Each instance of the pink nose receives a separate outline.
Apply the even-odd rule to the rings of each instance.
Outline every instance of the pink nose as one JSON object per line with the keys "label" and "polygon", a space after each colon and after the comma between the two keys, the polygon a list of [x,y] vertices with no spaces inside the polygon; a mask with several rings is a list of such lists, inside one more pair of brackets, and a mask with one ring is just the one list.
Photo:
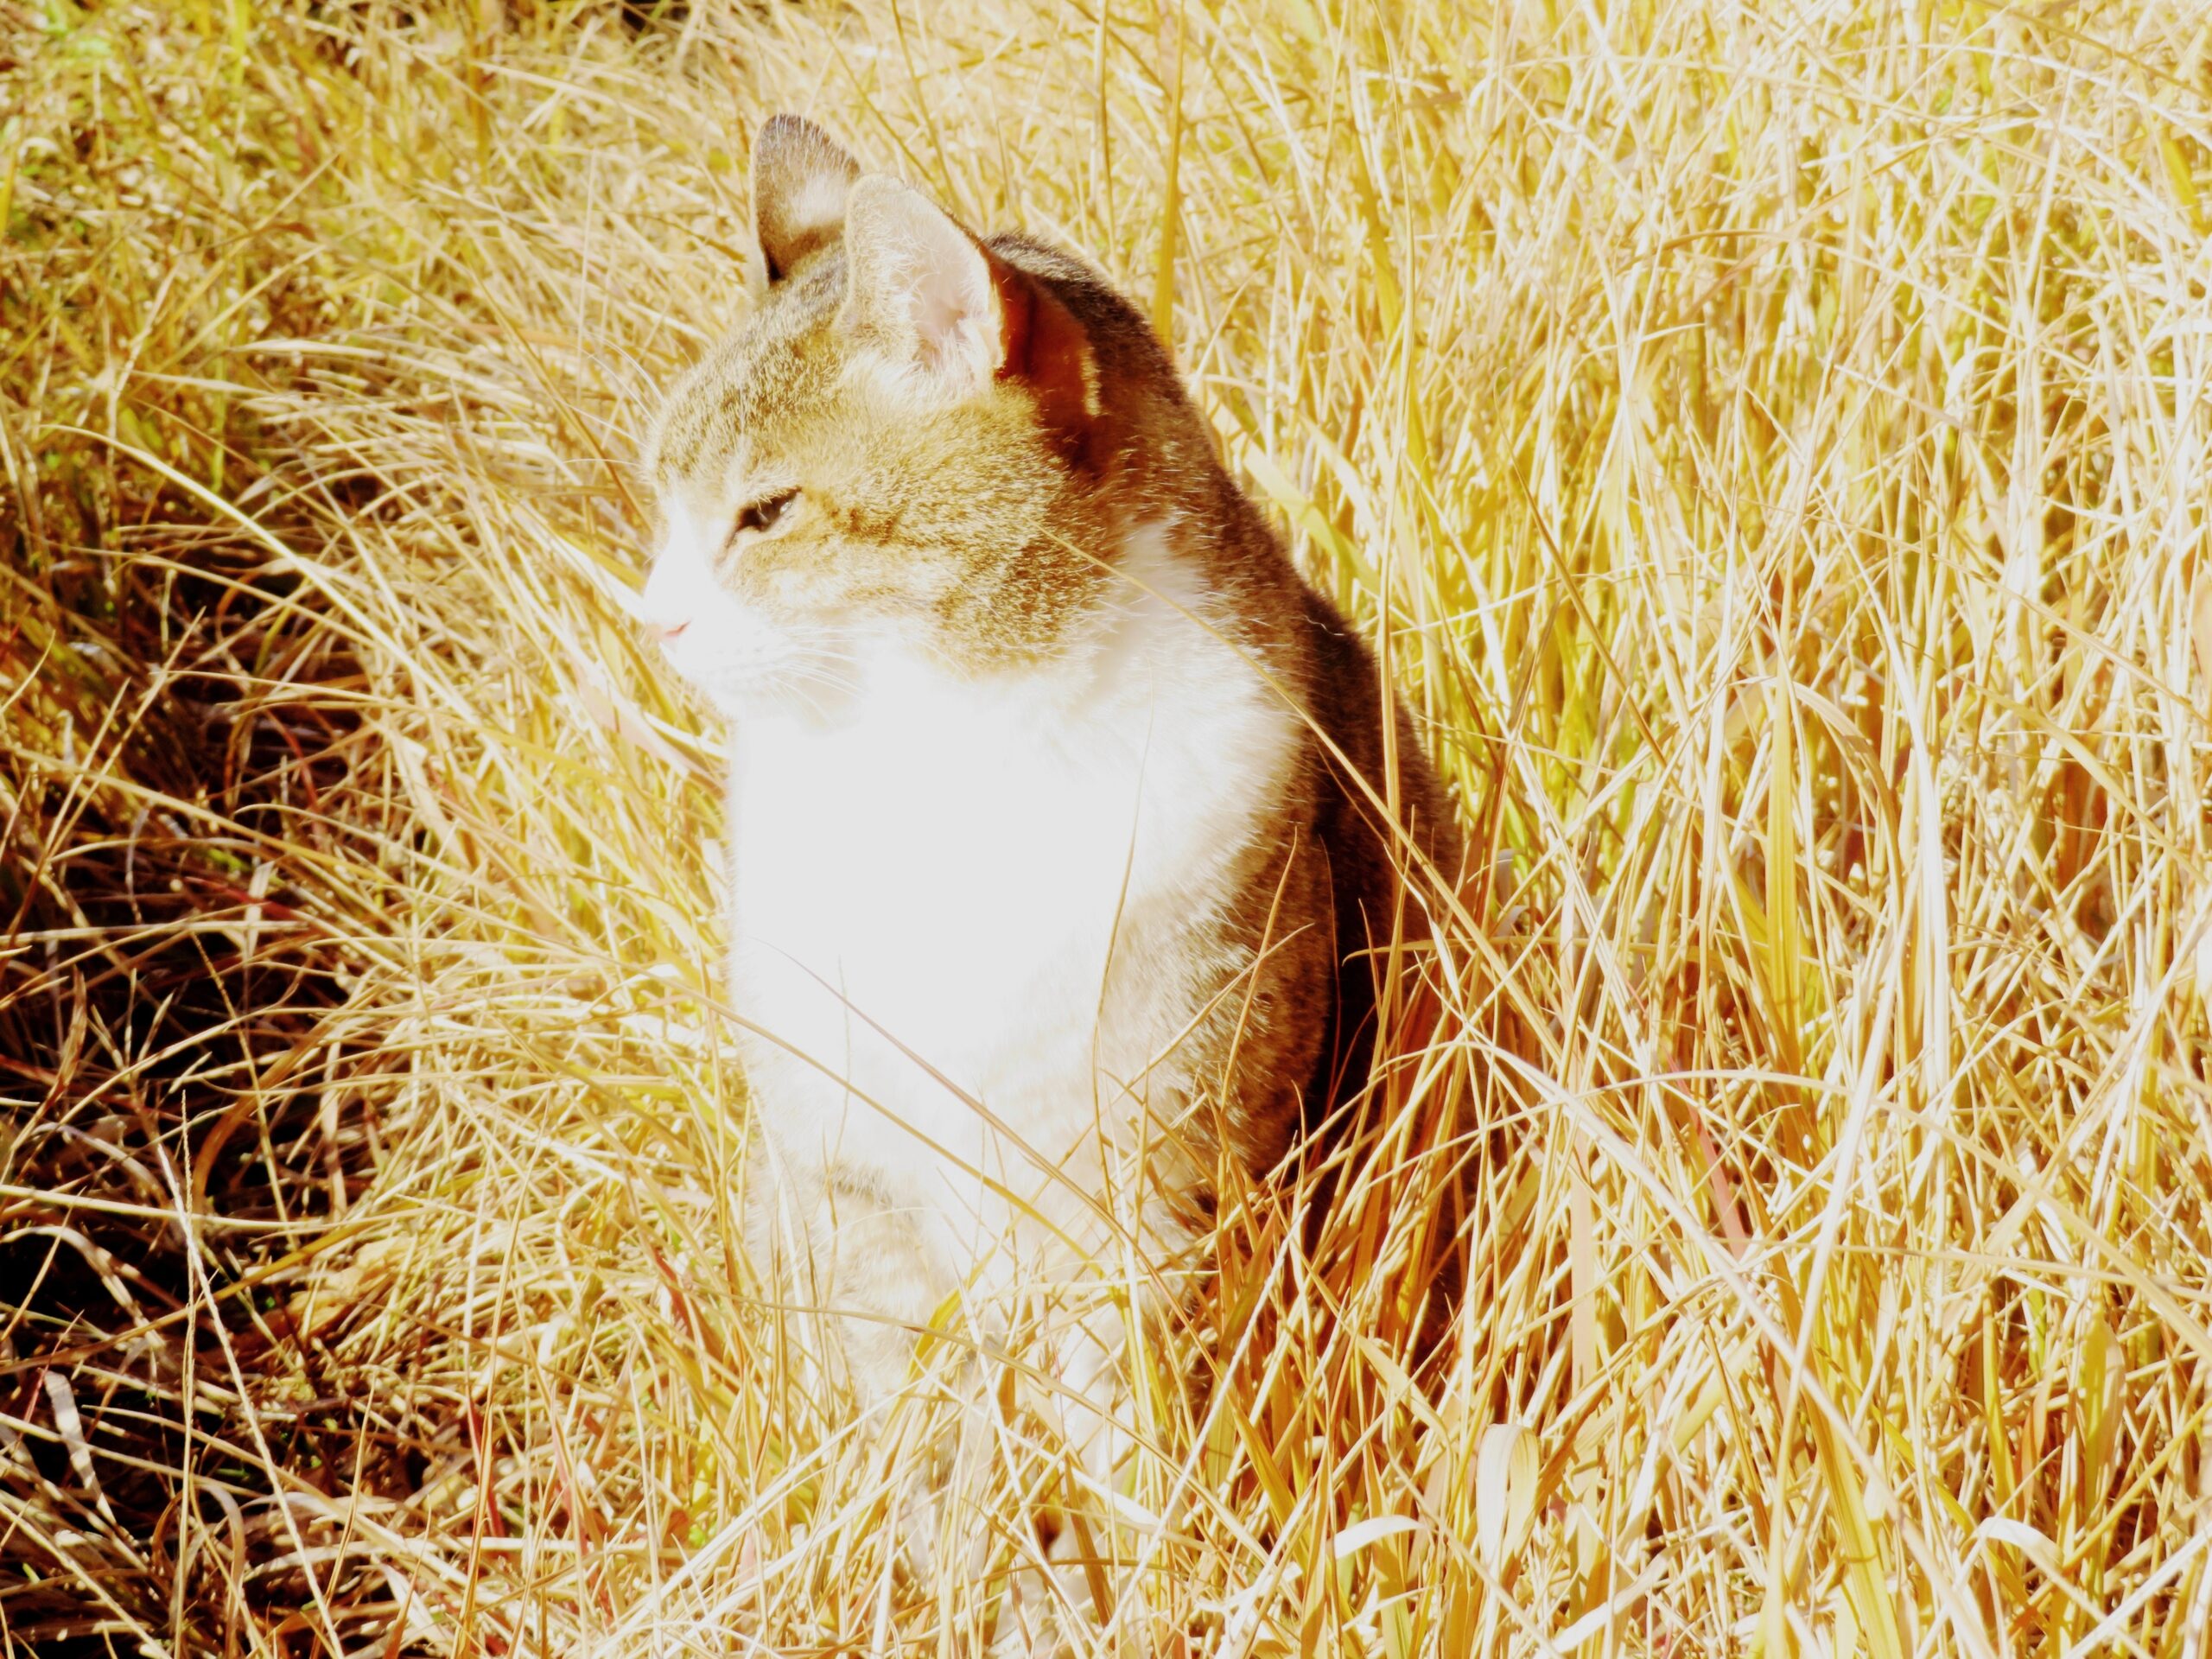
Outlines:
{"label": "pink nose", "polygon": [[655,631],[663,642],[671,641],[682,635],[690,625],[690,619],[672,624],[654,624]]}

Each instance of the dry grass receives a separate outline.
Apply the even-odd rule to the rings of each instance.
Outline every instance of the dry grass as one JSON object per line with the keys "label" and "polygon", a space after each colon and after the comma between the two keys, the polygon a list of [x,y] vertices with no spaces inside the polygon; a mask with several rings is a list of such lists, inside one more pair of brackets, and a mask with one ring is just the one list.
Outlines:
{"label": "dry grass", "polygon": [[[1432,1041],[1408,1041],[1336,1213],[1312,1241],[1259,1201],[1226,1220],[1219,1293],[1144,1357],[1143,1452],[1115,1522],[1190,1654],[2203,1655],[2212,1618],[2212,893],[2206,707],[2212,671],[2212,27],[2189,0],[2056,3],[1245,0],[1207,7],[702,3],[632,31],[612,4],[0,1],[0,1642],[12,1653],[957,1652],[1002,1610],[990,1587],[893,1570],[887,1481],[931,1404],[855,1429],[792,1363],[804,1322],[767,1306],[731,1240],[744,1122],[714,992],[712,739],[626,622],[640,518],[622,468],[656,385],[736,312],[745,135],[765,111],[805,107],[985,223],[1019,223],[1089,249],[1160,310],[1230,454],[1319,576],[1379,628],[1494,859],[1447,943],[1454,1004]],[[950,1521],[1014,1554],[1052,1449],[1011,1423]],[[1409,1282],[1459,1160],[1471,1291],[1435,1352],[1420,1352]]]}

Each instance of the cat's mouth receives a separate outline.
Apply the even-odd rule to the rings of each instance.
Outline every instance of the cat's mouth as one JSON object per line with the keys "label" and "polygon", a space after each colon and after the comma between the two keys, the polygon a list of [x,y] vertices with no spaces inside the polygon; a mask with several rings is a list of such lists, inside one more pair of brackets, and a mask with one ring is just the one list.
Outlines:
{"label": "cat's mouth", "polygon": [[710,612],[656,628],[662,651],[671,667],[708,696],[724,715],[734,719],[787,712],[833,720],[861,691],[861,673],[849,645],[834,630],[808,629],[803,634],[776,626],[736,605],[721,605]]}

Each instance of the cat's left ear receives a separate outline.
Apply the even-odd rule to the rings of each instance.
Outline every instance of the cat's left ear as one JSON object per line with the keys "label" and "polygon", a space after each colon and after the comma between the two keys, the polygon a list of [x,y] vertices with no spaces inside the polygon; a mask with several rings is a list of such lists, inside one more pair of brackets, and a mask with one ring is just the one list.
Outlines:
{"label": "cat's left ear", "polygon": [[747,275],[757,296],[782,282],[813,256],[835,245],[842,231],[849,191],[861,173],[856,161],[821,128],[802,117],[780,113],[763,124],[754,143],[752,175],[755,248]]}
{"label": "cat's left ear", "polygon": [[898,377],[925,395],[950,401],[978,393],[995,379],[1019,382],[1036,396],[1043,422],[1072,443],[1096,410],[1090,352],[1081,326],[1046,286],[995,254],[927,198],[897,180],[871,174],[856,181],[849,197],[844,239],[849,274],[845,321],[872,345]]}

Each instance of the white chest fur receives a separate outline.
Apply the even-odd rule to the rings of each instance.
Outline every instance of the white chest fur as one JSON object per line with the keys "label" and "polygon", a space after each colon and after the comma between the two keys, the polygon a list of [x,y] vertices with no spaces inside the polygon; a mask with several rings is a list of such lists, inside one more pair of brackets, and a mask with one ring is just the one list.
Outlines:
{"label": "white chest fur", "polygon": [[785,1158],[815,1168],[842,1167],[937,1217],[953,1233],[996,1230],[992,1191],[1035,1192],[1148,1112],[1172,1116],[1180,1094],[1171,1050],[1220,963],[1192,959],[1240,854],[1281,784],[1297,719],[1243,657],[1169,597],[1162,566],[1147,560],[1137,574],[1161,594],[1133,589],[1078,661],[976,683],[915,664],[870,665],[863,692],[832,721],[775,715],[741,725],[732,771],[732,1002],[754,1031],[743,1046],[758,1110]]}

